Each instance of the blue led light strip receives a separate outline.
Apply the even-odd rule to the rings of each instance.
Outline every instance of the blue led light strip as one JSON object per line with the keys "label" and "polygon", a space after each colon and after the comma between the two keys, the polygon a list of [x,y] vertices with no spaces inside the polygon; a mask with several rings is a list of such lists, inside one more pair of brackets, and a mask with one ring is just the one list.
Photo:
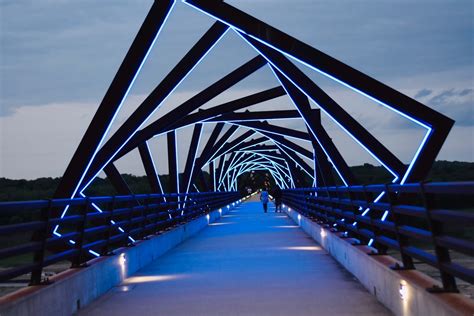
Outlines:
{"label": "blue led light strip", "polygon": [[[420,154],[421,151],[431,134],[432,130],[431,126],[413,117],[394,108],[382,101],[377,99],[339,79],[313,66],[298,58],[259,38],[247,33],[238,27],[220,18],[205,11],[194,5],[182,0],[186,4],[203,13],[229,26],[235,30],[241,37],[241,33],[246,35],[267,46],[300,63],[345,86],[362,95],[408,119],[418,125],[427,129],[427,132],[423,141],[416,152],[414,157],[402,178],[401,184],[404,184]],[[386,167],[383,163],[366,148],[361,144],[363,148],[367,150],[376,160]],[[386,169],[396,177],[399,178],[401,177],[388,168]],[[348,134],[354,138],[350,133]],[[360,142],[355,138],[359,144]],[[340,125],[336,120],[335,122]],[[287,76],[283,72],[283,75]],[[249,43],[252,47],[254,46]]]}
{"label": "blue led light strip", "polygon": [[[80,186],[85,176],[91,165],[112,125],[115,120],[135,81],[157,40],[167,21],[177,1],[173,1],[172,5],[164,19],[162,23],[146,53],[127,89],[114,114],[108,125],[97,146],[77,184],[71,195],[71,199],[75,197]],[[59,225],[56,225],[52,233],[57,236],[61,236],[61,234],[57,232]],[[70,206],[66,206],[61,215],[60,218],[63,218]],[[102,171],[103,166],[100,171],[96,174],[90,182]],[[80,193],[84,191],[87,186],[82,189]],[[86,184],[89,185],[90,183]]]}
{"label": "blue led light strip", "polygon": [[192,72],[202,61],[209,53],[220,41],[227,33],[229,30],[228,28],[203,55],[173,88],[163,99],[155,108],[143,121],[134,132],[129,135],[129,136],[110,158],[103,165],[100,169],[91,179],[87,184],[85,184],[81,192],[87,188],[94,179],[102,170],[116,155],[128,142],[136,133],[143,125],[155,112],[166,100],[178,87]]}

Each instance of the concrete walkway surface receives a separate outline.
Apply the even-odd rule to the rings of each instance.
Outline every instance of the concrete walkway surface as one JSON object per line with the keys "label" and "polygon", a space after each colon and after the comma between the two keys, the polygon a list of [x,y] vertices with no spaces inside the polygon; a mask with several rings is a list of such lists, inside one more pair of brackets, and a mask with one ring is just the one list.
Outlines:
{"label": "concrete walkway surface", "polygon": [[79,315],[223,315],[228,316],[243,315],[390,315],[390,313],[347,272],[284,214],[275,212],[271,203],[270,212],[264,214],[260,202],[246,202],[223,216],[221,220],[210,225],[199,234],[175,248],[125,281],[121,286],[115,288],[81,311]]}

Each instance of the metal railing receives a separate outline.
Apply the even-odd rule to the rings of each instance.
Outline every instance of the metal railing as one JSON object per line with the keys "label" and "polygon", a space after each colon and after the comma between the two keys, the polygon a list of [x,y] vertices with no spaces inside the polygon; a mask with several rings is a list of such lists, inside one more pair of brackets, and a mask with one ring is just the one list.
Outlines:
{"label": "metal railing", "polygon": [[441,277],[443,288],[434,287],[427,290],[435,292],[458,292],[455,277],[474,284],[474,270],[462,263],[453,262],[451,253],[456,253],[471,259],[474,254],[473,230],[474,226],[474,182],[461,182],[457,183],[428,183],[351,186],[291,189],[283,191],[283,203],[295,209],[304,215],[335,231],[341,231],[344,237],[353,237],[361,244],[373,245],[377,250],[376,254],[385,254],[388,249],[398,251],[401,257],[402,265],[396,265],[393,269],[415,269],[414,259],[438,269]]}
{"label": "metal railing", "polygon": [[[30,285],[44,284],[43,268],[65,260],[70,261],[73,267],[83,266],[92,256],[113,255],[113,250],[123,246],[130,245],[137,239],[145,239],[149,236],[180,224],[238,200],[241,196],[236,192],[202,192],[185,194],[148,194],[124,196],[93,197],[0,203],[0,237],[3,241],[0,247],[0,262],[17,257],[28,257],[28,259],[4,268],[0,271],[0,281],[6,281],[31,272]],[[58,216],[67,206],[66,216]],[[12,218],[18,218],[18,223],[11,223]]]}

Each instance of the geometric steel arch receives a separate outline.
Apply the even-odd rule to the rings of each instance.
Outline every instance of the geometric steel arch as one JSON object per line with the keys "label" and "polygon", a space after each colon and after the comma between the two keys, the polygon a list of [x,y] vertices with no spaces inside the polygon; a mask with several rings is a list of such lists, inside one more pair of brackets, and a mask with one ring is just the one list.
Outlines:
{"label": "geometric steel arch", "polygon": [[[236,189],[235,181],[240,173],[257,168],[267,168],[281,187],[302,186],[306,177],[311,178],[313,186],[325,186],[334,184],[333,170],[345,185],[357,184],[357,180],[320,122],[320,110],[326,114],[393,175],[393,182],[402,184],[422,180],[426,177],[454,122],[445,116],[324,53],[221,1],[188,0],[183,2],[217,20],[106,142],[105,138],[133,83],[172,10],[176,2],[172,0],[157,0],[153,4],[70,162],[55,193],[55,198],[72,198],[80,195],[103,170],[120,193],[130,193],[113,162],[134,149],[138,149],[153,192],[163,191],[148,144],[156,135],[166,135],[168,144],[168,160],[172,192],[188,192],[197,188],[197,183],[202,182],[203,189]],[[410,164],[406,165],[315,83],[295,66],[294,62],[303,64],[371,99],[424,128],[426,133]],[[256,56],[155,121],[145,126],[151,115],[204,58],[229,30],[236,32],[245,44],[250,46],[257,52]],[[203,110],[200,107],[264,66],[269,67],[281,85]],[[177,147],[176,130],[186,126],[194,127],[181,184],[177,165]],[[283,96],[287,95],[296,110],[256,111],[240,112],[251,106]],[[308,131],[304,132],[271,124],[273,119],[302,119]],[[204,125],[214,126],[198,157]],[[202,174],[202,168],[209,168],[212,183],[208,185]],[[301,147],[292,139],[307,142],[312,150]],[[312,109],[309,100],[317,104],[319,109]]]}

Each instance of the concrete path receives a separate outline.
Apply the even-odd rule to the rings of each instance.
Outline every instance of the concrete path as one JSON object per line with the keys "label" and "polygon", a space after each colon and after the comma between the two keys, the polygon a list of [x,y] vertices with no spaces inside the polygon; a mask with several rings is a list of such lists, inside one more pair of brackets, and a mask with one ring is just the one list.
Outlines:
{"label": "concrete path", "polygon": [[381,305],[347,272],[340,267],[332,258],[304,233],[284,214],[271,212],[264,214],[259,202],[246,202],[226,215],[218,222],[212,224],[195,237],[175,248],[156,261],[125,281],[123,285],[112,290],[82,311],[79,315],[223,315],[227,316],[244,315],[390,315],[388,311]]}

